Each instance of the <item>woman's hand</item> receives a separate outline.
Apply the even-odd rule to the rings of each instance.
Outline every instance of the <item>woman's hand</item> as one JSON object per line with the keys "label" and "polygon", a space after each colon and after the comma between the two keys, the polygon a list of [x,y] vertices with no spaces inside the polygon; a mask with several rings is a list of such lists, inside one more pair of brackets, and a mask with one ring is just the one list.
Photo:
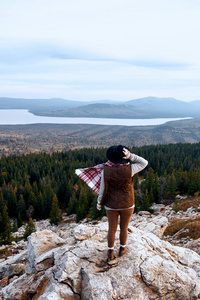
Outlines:
{"label": "woman's hand", "polygon": [[123,151],[124,155],[123,159],[129,159],[131,154],[129,150],[125,148],[123,148]]}
{"label": "woman's hand", "polygon": [[99,204],[97,204],[97,208],[100,212],[101,210],[101,205]]}

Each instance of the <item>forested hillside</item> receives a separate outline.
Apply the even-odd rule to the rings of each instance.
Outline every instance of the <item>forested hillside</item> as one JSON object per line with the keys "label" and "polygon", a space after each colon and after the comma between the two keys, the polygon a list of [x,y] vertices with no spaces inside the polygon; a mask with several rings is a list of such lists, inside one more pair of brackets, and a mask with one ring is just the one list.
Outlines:
{"label": "forested hillside", "polygon": [[132,146],[140,147],[146,145],[181,143],[200,143],[200,119],[189,119],[187,120],[169,122],[163,125],[147,126],[120,126],[80,124],[41,124],[0,126],[0,157],[2,156],[14,154],[20,155],[27,154],[31,152],[38,153],[43,151],[47,153],[51,153],[57,151],[67,151],[70,149],[97,147],[107,147],[111,144],[116,144],[120,143],[131,147]]}
{"label": "forested hillside", "polygon": [[[64,152],[55,152],[51,154],[44,153],[21,155],[22,156],[13,155],[6,157],[2,157],[0,161],[0,232],[2,240],[10,240],[10,218],[15,218],[19,227],[24,221],[34,218],[41,219],[50,218],[54,224],[59,221],[59,212],[58,207],[69,214],[77,213],[77,221],[87,216],[94,218],[100,217],[105,213],[96,211],[96,196],[75,174],[75,169],[99,164],[106,161],[106,149],[103,148],[91,149],[71,150]],[[135,176],[134,182],[136,203],[136,210],[149,209],[152,202],[158,203],[164,199],[174,200],[177,193],[192,195],[198,195],[200,189],[200,143],[196,144],[177,144],[150,146],[146,146],[138,148],[133,147],[131,151],[145,158],[149,161],[149,166],[138,175]]]}

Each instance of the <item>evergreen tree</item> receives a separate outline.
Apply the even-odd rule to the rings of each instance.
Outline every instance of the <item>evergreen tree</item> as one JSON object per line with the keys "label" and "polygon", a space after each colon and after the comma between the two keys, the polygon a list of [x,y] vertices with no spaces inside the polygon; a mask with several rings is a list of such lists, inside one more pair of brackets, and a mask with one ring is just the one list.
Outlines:
{"label": "evergreen tree", "polygon": [[153,187],[152,186],[153,190],[154,202],[157,203],[159,203],[160,199],[160,185],[159,180],[157,172],[154,176],[154,180]]}
{"label": "evergreen tree", "polygon": [[27,204],[32,204],[30,203],[29,202],[29,198],[32,191],[32,187],[28,179],[27,178],[25,183],[23,196],[25,201]]}
{"label": "evergreen tree", "polygon": [[44,202],[42,193],[40,190],[40,192],[36,199],[35,206],[35,217],[39,218],[43,218],[44,216]]}
{"label": "evergreen tree", "polygon": [[175,200],[173,204],[173,209],[176,213],[177,212],[179,211],[179,207],[177,198],[175,198]]}
{"label": "evergreen tree", "polygon": [[4,177],[2,173],[0,173],[0,187],[3,185],[4,181]]}
{"label": "evergreen tree", "polygon": [[20,194],[20,195],[17,207],[18,217],[20,213],[20,217],[23,219],[27,218],[26,217],[26,205],[22,194]]}
{"label": "evergreen tree", "polygon": [[70,198],[72,195],[73,190],[73,186],[71,182],[71,180],[70,180],[66,183],[66,187],[65,200],[65,207],[68,207],[70,199]]}
{"label": "evergreen tree", "polygon": [[67,184],[65,180],[64,181],[64,177],[59,183],[57,196],[58,196],[59,203],[64,203],[65,201],[66,190]]}
{"label": "evergreen tree", "polygon": [[155,201],[153,191],[153,187],[151,187],[149,195],[149,202],[151,206]]}
{"label": "evergreen tree", "polygon": [[175,197],[177,189],[175,177],[173,172],[169,178],[169,181],[166,189],[165,196],[167,198],[171,199],[175,199]]}
{"label": "evergreen tree", "polygon": [[97,210],[97,201],[96,197],[94,198],[93,199],[93,200],[91,204],[90,211],[90,212],[92,219],[100,219],[107,214],[106,213],[104,206],[103,205],[101,211]]}
{"label": "evergreen tree", "polygon": [[142,203],[142,208],[141,206],[142,210],[144,210],[149,211],[150,207],[150,201],[148,191],[147,189]]}
{"label": "evergreen tree", "polygon": [[3,192],[2,194],[2,190],[0,187],[0,212],[1,214],[5,203],[4,204]]}
{"label": "evergreen tree", "polygon": [[36,197],[37,197],[39,193],[38,188],[37,182],[33,182],[32,190],[35,196]]}
{"label": "evergreen tree", "polygon": [[[2,220],[1,210],[0,213],[0,227],[2,223],[3,218]],[[0,229],[0,237],[1,235],[2,232],[1,231],[1,226]]]}
{"label": "evergreen tree", "polygon": [[12,186],[9,186],[9,187],[7,195],[7,204],[8,212],[10,217],[16,217],[17,215],[17,200],[16,195]]}
{"label": "evergreen tree", "polygon": [[175,176],[177,185],[177,189],[178,193],[185,194],[183,193],[187,193],[187,173],[185,170],[184,172],[181,170],[179,170],[175,172]]}
{"label": "evergreen tree", "polygon": [[7,207],[4,203],[3,209],[1,215],[2,216],[1,221],[0,228],[1,228],[0,232],[3,239],[6,243],[9,243],[11,240],[11,228],[10,219],[8,215],[7,208]]}
{"label": "evergreen tree", "polygon": [[188,195],[192,195],[193,196],[196,191],[197,193],[200,189],[200,185],[199,180],[200,180],[199,171],[197,170],[193,171],[190,171],[188,174]]}
{"label": "evergreen tree", "polygon": [[56,194],[54,194],[53,201],[51,206],[50,217],[50,223],[53,224],[57,225],[61,220],[62,219],[58,203],[58,200]]}
{"label": "evergreen tree", "polygon": [[8,215],[7,208],[7,207],[4,200],[1,188],[0,189],[0,235],[5,243],[10,242],[11,238],[11,228],[10,219]]}
{"label": "evergreen tree", "polygon": [[51,183],[49,183],[44,186],[43,199],[43,206],[44,218],[48,218],[50,213],[52,203],[54,195],[54,192],[50,184]]}
{"label": "evergreen tree", "polygon": [[30,218],[28,223],[25,229],[25,232],[23,237],[24,237],[26,240],[28,236],[32,234],[31,233],[35,232],[36,230],[35,226],[33,222],[32,218]]}
{"label": "evergreen tree", "polygon": [[20,228],[23,224],[20,212],[18,213],[17,222],[17,227]]}
{"label": "evergreen tree", "polygon": [[68,209],[68,210],[67,214],[70,215],[70,214],[74,214],[76,213],[77,201],[76,195],[75,191],[73,191],[72,196],[70,198]]}
{"label": "evergreen tree", "polygon": [[78,200],[77,207],[77,212],[76,210],[77,218],[77,222],[86,217],[87,214],[89,210],[89,205],[87,195],[85,188],[86,187],[84,187],[81,192]]}
{"label": "evergreen tree", "polygon": [[28,198],[28,206],[31,206],[31,204],[34,208],[36,204],[36,196],[33,191],[34,190],[31,190]]}
{"label": "evergreen tree", "polygon": [[150,168],[145,180],[145,187],[148,191],[148,193],[149,193],[154,184],[154,170],[151,168]]}

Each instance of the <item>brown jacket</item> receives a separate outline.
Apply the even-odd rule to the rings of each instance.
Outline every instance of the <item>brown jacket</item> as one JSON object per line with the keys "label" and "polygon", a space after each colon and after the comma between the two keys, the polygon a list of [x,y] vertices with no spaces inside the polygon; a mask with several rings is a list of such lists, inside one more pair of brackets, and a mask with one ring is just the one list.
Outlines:
{"label": "brown jacket", "polygon": [[107,207],[115,209],[122,209],[132,207],[134,204],[134,196],[133,179],[131,175],[132,173],[131,169],[131,165],[126,165],[117,167],[104,166],[104,174],[105,188],[103,196],[100,204],[103,205],[104,203]]}

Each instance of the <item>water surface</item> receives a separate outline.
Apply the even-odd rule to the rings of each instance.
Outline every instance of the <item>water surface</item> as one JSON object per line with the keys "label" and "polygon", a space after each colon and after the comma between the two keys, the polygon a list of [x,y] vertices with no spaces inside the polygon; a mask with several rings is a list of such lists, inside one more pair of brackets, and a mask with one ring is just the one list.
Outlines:
{"label": "water surface", "polygon": [[187,118],[167,118],[145,119],[123,119],[101,118],[87,118],[53,117],[38,116],[31,113],[27,110],[23,109],[0,109],[0,125],[14,125],[37,124],[43,123],[50,124],[83,124],[106,125],[113,125],[136,126],[160,125],[170,121],[182,120],[183,119],[189,119]]}

